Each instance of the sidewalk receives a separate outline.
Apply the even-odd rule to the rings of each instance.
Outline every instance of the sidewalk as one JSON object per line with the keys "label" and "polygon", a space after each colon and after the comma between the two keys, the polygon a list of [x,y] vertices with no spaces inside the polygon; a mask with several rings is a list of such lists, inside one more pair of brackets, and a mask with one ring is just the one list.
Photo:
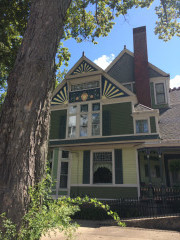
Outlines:
{"label": "sidewalk", "polygon": [[[97,224],[97,228],[92,222],[88,225],[87,221],[83,226],[78,228],[75,239],[80,240],[133,240],[176,240],[180,239],[180,232],[161,230],[148,229],[136,228],[132,228],[126,227],[124,228],[116,226],[98,226]],[[57,233],[57,235],[51,234],[51,238],[47,237],[42,237],[41,240],[60,240],[60,239],[64,240],[65,238],[62,233]]]}

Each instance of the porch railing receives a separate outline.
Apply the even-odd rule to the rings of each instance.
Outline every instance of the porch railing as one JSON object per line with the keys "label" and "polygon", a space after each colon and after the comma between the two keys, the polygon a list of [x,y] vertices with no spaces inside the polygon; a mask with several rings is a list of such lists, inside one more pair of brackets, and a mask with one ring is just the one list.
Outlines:
{"label": "porch railing", "polygon": [[160,200],[164,198],[168,199],[176,196],[180,196],[180,187],[166,187],[164,186],[160,187],[149,185],[148,186],[144,186],[140,188],[140,198],[143,199],[148,199],[150,198],[156,200]]}

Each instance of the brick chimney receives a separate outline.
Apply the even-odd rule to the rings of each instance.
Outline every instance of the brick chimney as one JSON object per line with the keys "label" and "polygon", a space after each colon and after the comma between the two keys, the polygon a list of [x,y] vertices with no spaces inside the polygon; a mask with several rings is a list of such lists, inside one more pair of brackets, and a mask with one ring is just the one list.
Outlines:
{"label": "brick chimney", "polygon": [[134,51],[134,73],[135,79],[136,93],[138,100],[138,102],[146,106],[151,107],[150,85],[150,84],[148,72],[148,62],[147,47],[146,32],[146,28],[144,25],[143,27],[135,28],[133,30]]}

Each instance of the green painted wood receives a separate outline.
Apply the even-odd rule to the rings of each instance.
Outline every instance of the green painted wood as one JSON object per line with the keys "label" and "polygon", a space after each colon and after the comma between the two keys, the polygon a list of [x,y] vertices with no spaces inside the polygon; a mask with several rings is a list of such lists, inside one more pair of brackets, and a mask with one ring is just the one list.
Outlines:
{"label": "green painted wood", "polygon": [[102,135],[105,136],[109,136],[111,133],[111,116],[110,111],[106,110],[103,110],[102,117],[103,121],[102,128]]}
{"label": "green painted wood", "polygon": [[156,124],[155,117],[150,117],[150,123],[151,133],[156,133],[157,132],[156,129]]}
{"label": "green painted wood", "polygon": [[59,150],[57,147],[55,150],[54,148],[53,161],[52,176],[53,185],[52,189],[55,189],[56,188],[57,174],[58,166],[58,162]]}
{"label": "green painted wood", "polygon": [[71,187],[70,192],[70,196],[73,197],[82,196],[80,197],[87,196],[88,196],[92,198],[112,199],[125,198],[129,198],[138,197],[138,189],[135,187],[99,187],[95,187],[91,186],[93,187]]}
{"label": "green painted wood", "polygon": [[133,140],[131,141],[146,140],[155,139],[159,139],[159,134],[153,134],[151,135],[142,135],[136,136],[138,135],[126,136],[111,137],[101,138],[93,138],[70,140],[65,140],[51,141],[49,142],[50,146],[60,145],[69,144],[73,144],[96,143],[102,142],[103,143],[111,141],[111,142],[122,141],[126,141]]}
{"label": "green painted wood", "polygon": [[60,191],[59,190],[58,195],[63,195],[65,196],[69,193],[67,191]]}
{"label": "green painted wood", "polygon": [[123,184],[123,167],[122,163],[123,165],[122,160],[122,149],[116,149],[114,150],[115,152],[115,184]]}
{"label": "green painted wood", "polygon": [[84,151],[83,154],[83,184],[89,184],[90,182],[90,151]]}
{"label": "green painted wood", "polygon": [[61,110],[57,111],[51,111],[51,117],[50,134],[50,139],[65,139],[66,135],[66,126],[67,114],[67,110]]}
{"label": "green painted wood", "polygon": [[[134,133],[133,124],[133,120],[132,115],[131,117],[132,111],[131,102],[127,102],[123,103],[103,105],[102,110],[103,110],[103,114],[107,112],[110,112],[107,114],[111,115],[108,117],[111,119],[110,123],[108,123],[110,126],[110,130],[107,131],[109,132],[103,132],[103,136],[117,135],[132,134]],[[104,130],[106,125],[107,125],[106,121],[107,120],[103,118],[103,128]]]}

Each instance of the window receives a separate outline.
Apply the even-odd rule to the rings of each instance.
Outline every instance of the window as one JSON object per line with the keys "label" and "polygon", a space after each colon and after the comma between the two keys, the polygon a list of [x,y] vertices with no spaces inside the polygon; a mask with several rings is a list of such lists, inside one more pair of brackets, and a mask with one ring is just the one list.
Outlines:
{"label": "window", "polygon": [[90,81],[92,82],[80,83],[82,84],[71,85],[71,91],[81,91],[82,90],[94,88],[98,88],[99,86],[99,81]]}
{"label": "window", "polygon": [[92,136],[100,135],[100,111],[99,113],[100,109],[100,103],[94,103],[96,104],[92,104],[92,113],[93,111],[92,116]]}
{"label": "window", "polygon": [[165,98],[165,94],[164,83],[157,83],[156,85],[155,83],[156,97],[156,103],[159,104],[164,104],[166,102]]}
{"label": "window", "polygon": [[122,85],[132,92],[135,93],[135,83],[133,82],[129,83],[126,83]]}
{"label": "window", "polygon": [[148,121],[146,120],[136,120],[136,133],[148,133]]}
{"label": "window", "polygon": [[70,138],[85,137],[96,136],[100,135],[100,116],[101,118],[100,111],[100,103],[87,103],[89,104],[85,104],[75,105],[70,107],[68,113],[69,113],[68,118],[68,137]]}
{"label": "window", "polygon": [[68,182],[68,162],[63,162],[62,160],[61,165],[60,180],[60,188],[67,188]]}
{"label": "window", "polygon": [[96,152],[94,153],[93,154],[93,182],[94,184],[103,183],[112,183],[112,152]]}
{"label": "window", "polygon": [[62,154],[62,158],[69,158],[69,151],[64,151],[63,149]]}
{"label": "window", "polygon": [[68,128],[68,137],[73,138],[77,137],[76,136],[76,120],[77,106],[71,106],[69,109],[69,113]]}

